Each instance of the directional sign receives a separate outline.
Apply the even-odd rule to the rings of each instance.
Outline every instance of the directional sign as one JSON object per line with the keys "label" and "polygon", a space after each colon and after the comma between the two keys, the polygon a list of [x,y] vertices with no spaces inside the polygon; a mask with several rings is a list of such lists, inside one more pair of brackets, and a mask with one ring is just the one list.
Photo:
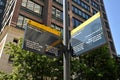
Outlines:
{"label": "directional sign", "polygon": [[61,49],[61,45],[60,32],[56,30],[46,26],[33,21],[29,21],[28,24],[29,24],[26,28],[24,39],[23,45],[23,49],[24,49],[37,53],[41,54],[45,54],[47,55],[56,57],[60,55],[61,53],[60,54],[61,50],[59,49]]}
{"label": "directional sign", "polygon": [[80,25],[76,28],[71,31],[71,45],[73,49],[73,56],[79,56],[81,54],[93,49],[106,43],[106,38],[105,38],[102,26],[103,26],[101,21],[100,12],[99,12],[92,17],[86,21],[82,24]]}

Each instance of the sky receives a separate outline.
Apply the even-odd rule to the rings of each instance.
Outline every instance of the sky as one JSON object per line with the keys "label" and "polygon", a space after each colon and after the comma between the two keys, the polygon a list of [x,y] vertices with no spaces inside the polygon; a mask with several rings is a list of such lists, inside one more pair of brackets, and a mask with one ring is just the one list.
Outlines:
{"label": "sky", "polygon": [[114,42],[116,50],[118,55],[120,55],[120,9],[119,4],[120,6],[120,0],[104,0],[104,3],[107,15],[109,23],[111,29],[112,35]]}

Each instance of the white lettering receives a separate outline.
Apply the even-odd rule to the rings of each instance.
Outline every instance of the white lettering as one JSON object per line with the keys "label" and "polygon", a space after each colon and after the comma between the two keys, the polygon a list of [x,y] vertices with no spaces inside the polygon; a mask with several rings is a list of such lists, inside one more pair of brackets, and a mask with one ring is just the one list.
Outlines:
{"label": "white lettering", "polygon": [[26,40],[26,47],[39,51],[42,51],[40,50],[44,47],[42,46],[38,43],[28,40]]}
{"label": "white lettering", "polygon": [[102,34],[104,33],[101,33],[88,39],[88,41],[86,43],[88,44],[93,43],[100,40],[101,38],[102,40]]}
{"label": "white lettering", "polygon": [[84,49],[84,43],[81,43],[73,47],[74,52],[76,53]]}

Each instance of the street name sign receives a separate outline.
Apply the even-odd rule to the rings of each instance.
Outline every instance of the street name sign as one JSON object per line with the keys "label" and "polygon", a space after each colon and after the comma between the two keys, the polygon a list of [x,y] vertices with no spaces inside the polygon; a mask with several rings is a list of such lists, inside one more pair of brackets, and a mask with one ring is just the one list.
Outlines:
{"label": "street name sign", "polygon": [[71,44],[73,51],[73,56],[78,56],[97,47],[98,47],[106,43],[106,39],[104,34],[102,22],[100,15],[100,12],[97,13],[86,21],[80,25],[76,28],[71,31]]}
{"label": "street name sign", "polygon": [[62,41],[61,43],[62,40],[60,38],[61,33],[58,31],[50,27],[48,27],[44,25],[43,25],[31,20],[29,20],[28,25],[26,28],[25,33],[23,44],[23,49],[31,51],[36,53],[49,55],[50,56],[57,57],[62,53],[60,49],[61,49],[61,45]]}

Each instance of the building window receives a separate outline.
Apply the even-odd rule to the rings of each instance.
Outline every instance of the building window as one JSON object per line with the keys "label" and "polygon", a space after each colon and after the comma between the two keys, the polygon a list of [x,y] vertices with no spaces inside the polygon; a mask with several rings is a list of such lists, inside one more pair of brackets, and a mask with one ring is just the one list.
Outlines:
{"label": "building window", "polygon": [[20,15],[19,15],[17,23],[17,27],[22,28],[20,29],[25,29],[25,28],[27,25],[28,18],[24,17]]}
{"label": "building window", "polygon": [[90,11],[90,7],[86,4],[83,2],[81,2],[81,6],[88,11]]}
{"label": "building window", "polygon": [[57,30],[62,32],[62,28],[59,26],[53,23],[52,22],[51,27]]}
{"label": "building window", "polygon": [[68,15],[68,26],[70,26],[70,15]]}
{"label": "building window", "polygon": [[34,2],[33,2],[29,0],[28,0],[27,4],[27,8],[33,11],[34,9]]}
{"label": "building window", "polygon": [[101,4],[103,4],[103,0],[100,0]]}
{"label": "building window", "polygon": [[89,3],[89,0],[85,0],[85,1]]}
{"label": "building window", "polygon": [[99,5],[95,2],[92,0],[91,1],[91,5],[98,9],[99,11]]}
{"label": "building window", "polygon": [[[90,12],[90,8],[87,4],[80,0],[73,0],[73,1],[86,10]],[[86,1],[89,2],[89,0]]]}
{"label": "building window", "polygon": [[114,53],[115,52],[115,48],[114,47],[113,42],[110,41],[110,43],[109,41],[111,49]]}
{"label": "building window", "polygon": [[43,2],[45,1],[43,0],[39,0]]}
{"label": "building window", "polygon": [[108,31],[107,32],[108,38],[112,39],[111,33]]}
{"label": "building window", "polygon": [[72,23],[74,28],[75,28],[81,24],[82,22],[75,18],[72,18]]}
{"label": "building window", "polygon": [[101,8],[104,12],[105,10],[105,9],[103,5],[101,5]]}
{"label": "building window", "polygon": [[98,0],[94,0],[98,2],[100,1]]}
{"label": "building window", "polygon": [[76,14],[87,20],[90,16],[84,12],[74,6],[72,6],[72,11]]}
{"label": "building window", "polygon": [[41,15],[42,15],[42,11],[43,7],[35,3],[30,0],[22,0],[22,6],[25,7],[30,10]]}
{"label": "building window", "polygon": [[22,0],[22,6],[26,7],[27,5],[27,0]]}
{"label": "building window", "polygon": [[63,12],[58,9],[54,7],[52,7],[52,16],[57,19],[62,20],[63,20]]}
{"label": "building window", "polygon": [[63,5],[63,0],[52,0],[54,1],[61,5]]}
{"label": "building window", "polygon": [[109,25],[108,22],[103,22],[105,23],[105,27],[108,29],[109,29]]}
{"label": "building window", "polygon": [[0,0],[0,7],[5,5],[4,1],[2,1]]}
{"label": "building window", "polygon": [[39,13],[41,16],[42,14],[42,7],[36,4],[35,4],[34,8],[34,12]]}
{"label": "building window", "polygon": [[99,12],[94,9],[92,9],[92,11],[93,15],[97,13],[97,12]]}
{"label": "building window", "polygon": [[14,37],[13,42],[17,44],[19,40],[20,39],[15,38]]}
{"label": "building window", "polygon": [[107,19],[107,17],[105,13],[103,13],[103,17],[106,21]]}

